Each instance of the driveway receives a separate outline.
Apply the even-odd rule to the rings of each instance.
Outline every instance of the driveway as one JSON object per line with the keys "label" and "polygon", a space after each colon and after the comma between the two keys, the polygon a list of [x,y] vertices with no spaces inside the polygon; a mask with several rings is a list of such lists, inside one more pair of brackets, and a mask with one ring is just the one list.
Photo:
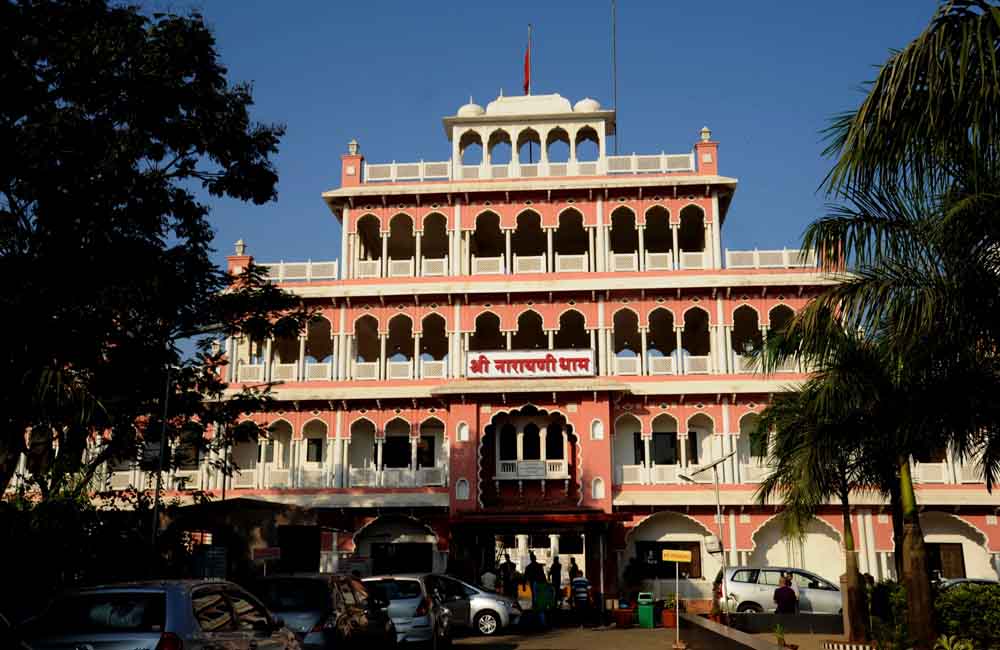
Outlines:
{"label": "driveway", "polygon": [[[460,638],[455,640],[455,647],[482,650],[615,650],[620,648],[624,650],[669,650],[674,639],[674,631],[657,628],[652,630],[635,628],[625,629],[594,629],[560,628],[545,632],[536,632],[502,635],[490,638],[477,637]],[[681,632],[681,637],[688,645],[691,650],[747,650],[742,645],[702,629],[683,626]]]}

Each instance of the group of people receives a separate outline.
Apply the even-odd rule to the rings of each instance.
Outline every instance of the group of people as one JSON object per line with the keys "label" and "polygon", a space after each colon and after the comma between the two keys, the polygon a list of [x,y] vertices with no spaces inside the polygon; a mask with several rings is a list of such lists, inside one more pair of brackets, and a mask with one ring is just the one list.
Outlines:
{"label": "group of people", "polygon": [[[541,611],[562,607],[562,577],[563,567],[558,556],[553,556],[553,560],[547,571],[543,565],[538,561],[534,552],[529,552],[529,561],[522,575],[517,569],[517,566],[511,561],[509,553],[504,553],[504,559],[495,573],[493,567],[488,567],[481,577],[481,584],[486,589],[501,593],[510,598],[517,600],[519,588],[530,590],[531,609]],[[570,606],[582,615],[590,606],[590,584],[577,564],[575,558],[570,558],[569,571],[569,591],[568,598]]]}

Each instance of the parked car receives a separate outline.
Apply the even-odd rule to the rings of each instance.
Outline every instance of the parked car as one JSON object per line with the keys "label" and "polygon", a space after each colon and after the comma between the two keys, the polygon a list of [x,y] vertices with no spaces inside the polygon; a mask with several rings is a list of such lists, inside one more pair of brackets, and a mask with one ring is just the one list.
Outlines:
{"label": "parked car", "polygon": [[235,584],[216,580],[171,580],[115,584],[78,590],[56,599],[44,613],[26,623],[20,631],[34,650],[60,650],[79,648],[106,650],[201,650],[223,647],[227,650],[298,650],[300,645],[290,630],[254,597]]}
{"label": "parked car", "polygon": [[422,642],[429,643],[435,647],[444,647],[450,644],[451,637],[450,622],[450,611],[442,604],[440,596],[435,597],[424,577],[395,575],[365,578],[363,582],[372,593],[376,593],[389,602],[388,611],[396,630],[398,642]]}
{"label": "parked car", "polygon": [[992,585],[994,586],[1000,584],[997,580],[969,578],[953,578],[942,580],[935,585],[939,593],[960,585]]}
{"label": "parked car", "polygon": [[368,590],[361,581],[351,576],[323,574],[269,575],[248,584],[249,589],[255,594],[273,611],[281,616],[305,649],[318,650],[329,648],[360,647],[368,645],[379,648],[395,646],[397,633],[387,611],[388,603]]}
{"label": "parked car", "polygon": [[[751,613],[773,612],[776,607],[772,597],[782,575],[791,574],[798,592],[799,608],[800,613],[829,614],[839,614],[842,610],[842,601],[839,587],[812,573],[798,568],[778,567],[728,567],[726,571],[725,592],[731,611]],[[721,570],[715,579],[715,593],[722,606],[720,590],[722,577]]]}
{"label": "parked car", "polygon": [[440,574],[429,574],[424,577],[427,588],[437,595],[450,612],[450,621],[452,628],[470,628],[483,636],[490,636],[509,626],[516,625],[521,615],[520,605],[510,598],[472,586],[454,577]]}

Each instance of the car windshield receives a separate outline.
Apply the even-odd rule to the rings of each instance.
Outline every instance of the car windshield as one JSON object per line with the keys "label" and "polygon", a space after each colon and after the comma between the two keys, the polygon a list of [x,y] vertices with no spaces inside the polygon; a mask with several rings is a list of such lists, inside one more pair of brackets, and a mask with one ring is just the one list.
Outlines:
{"label": "car windshield", "polygon": [[367,580],[363,583],[370,588],[382,598],[389,601],[417,598],[422,596],[422,592],[421,587],[418,581],[414,580],[381,579],[377,580]]}
{"label": "car windshield", "polygon": [[259,582],[251,588],[251,592],[258,596],[271,611],[279,612],[318,610],[324,610],[329,608],[331,601],[330,590],[325,580],[315,579],[268,579]]}
{"label": "car windshield", "polygon": [[157,633],[163,630],[165,619],[165,598],[163,592],[84,593],[68,597],[55,602],[45,615],[28,627],[34,634],[82,634],[128,632],[140,632]]}

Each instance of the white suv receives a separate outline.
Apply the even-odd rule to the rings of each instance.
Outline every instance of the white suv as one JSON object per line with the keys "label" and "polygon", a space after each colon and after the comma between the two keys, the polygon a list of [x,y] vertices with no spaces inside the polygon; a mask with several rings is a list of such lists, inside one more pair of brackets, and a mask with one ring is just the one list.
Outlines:
{"label": "white suv", "polygon": [[[799,609],[800,613],[831,614],[839,614],[842,610],[842,600],[839,588],[830,582],[810,572],[798,568],[782,567],[731,567],[726,569],[725,594],[730,605],[729,609],[739,612],[752,613],[773,612],[775,608],[773,596],[782,575],[790,574],[793,578],[794,586],[798,593]],[[715,581],[715,597],[721,599],[720,587],[722,575],[721,570]]]}

